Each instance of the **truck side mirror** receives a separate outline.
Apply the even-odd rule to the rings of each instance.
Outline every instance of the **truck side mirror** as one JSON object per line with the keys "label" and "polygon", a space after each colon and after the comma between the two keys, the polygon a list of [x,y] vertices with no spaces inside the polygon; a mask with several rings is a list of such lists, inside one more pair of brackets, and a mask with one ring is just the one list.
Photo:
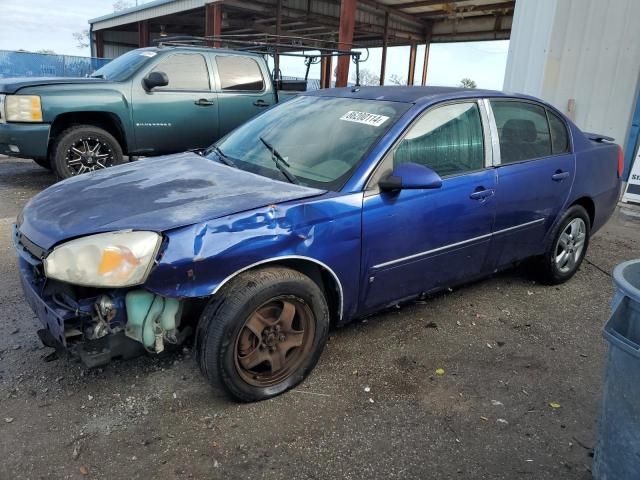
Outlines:
{"label": "truck side mirror", "polygon": [[157,71],[153,71],[148,74],[143,80],[144,88],[149,91],[157,87],[161,87],[169,85],[169,80],[166,73]]}

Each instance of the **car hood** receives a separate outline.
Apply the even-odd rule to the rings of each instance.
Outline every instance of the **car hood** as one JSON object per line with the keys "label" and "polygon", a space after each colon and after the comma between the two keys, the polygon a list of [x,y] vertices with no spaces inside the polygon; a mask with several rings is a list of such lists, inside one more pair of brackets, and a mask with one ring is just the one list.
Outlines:
{"label": "car hood", "polygon": [[0,79],[0,93],[13,94],[22,88],[47,85],[78,84],[92,84],[109,83],[107,80],[95,78],[75,78],[53,77],[19,77],[15,78],[6,78]]}
{"label": "car hood", "polygon": [[279,181],[230,167],[192,153],[185,153],[144,160],[71,178],[49,187],[34,197],[25,207],[18,221],[21,234],[45,250],[64,240],[99,232],[133,229],[159,232],[273,204],[320,195],[325,191]]}

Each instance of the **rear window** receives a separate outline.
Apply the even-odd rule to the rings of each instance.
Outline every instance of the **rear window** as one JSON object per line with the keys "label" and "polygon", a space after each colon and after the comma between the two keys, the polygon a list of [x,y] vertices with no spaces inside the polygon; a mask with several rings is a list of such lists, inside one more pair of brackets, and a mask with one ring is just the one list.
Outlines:
{"label": "rear window", "polygon": [[558,115],[547,109],[549,121],[552,146],[552,154],[559,154],[566,153],[570,151],[569,139],[566,127],[564,122]]}
{"label": "rear window", "polygon": [[264,80],[258,63],[252,58],[237,56],[223,56],[217,55],[216,62],[220,79],[222,90],[243,91],[262,91],[264,88]]}

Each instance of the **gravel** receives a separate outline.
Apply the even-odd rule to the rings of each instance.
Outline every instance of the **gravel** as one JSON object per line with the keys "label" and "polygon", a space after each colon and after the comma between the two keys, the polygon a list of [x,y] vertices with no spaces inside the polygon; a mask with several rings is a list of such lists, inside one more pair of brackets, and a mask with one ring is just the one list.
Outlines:
{"label": "gravel", "polygon": [[43,361],[50,350],[40,345],[35,333],[40,326],[22,297],[10,236],[11,223],[27,199],[55,181],[52,175],[29,160],[0,159],[0,419],[1,478],[161,478],[290,479],[319,478],[372,479],[476,478],[589,479],[596,429],[605,344],[601,336],[613,290],[610,274],[616,263],[640,256],[640,218],[619,212],[593,240],[586,261],[572,282],[555,287],[539,286],[523,267],[395,309],[332,332],[322,359],[307,381],[295,390],[272,400],[246,405],[235,404],[204,383],[189,349],[160,357],[144,357],[89,371],[69,360]]}

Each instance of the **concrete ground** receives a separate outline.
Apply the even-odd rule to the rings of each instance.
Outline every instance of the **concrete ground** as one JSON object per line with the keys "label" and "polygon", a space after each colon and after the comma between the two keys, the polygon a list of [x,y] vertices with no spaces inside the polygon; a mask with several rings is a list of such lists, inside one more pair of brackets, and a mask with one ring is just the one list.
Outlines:
{"label": "concrete ground", "polygon": [[[292,479],[589,479],[595,437],[605,348],[600,329],[608,317],[612,289],[611,271],[620,261],[640,257],[640,218],[620,212],[594,237],[585,262],[574,279],[558,287],[539,286],[522,267],[334,331],[317,368],[299,388],[269,401],[246,405],[232,403],[204,383],[189,350],[163,358],[144,357],[90,372],[69,361],[44,362],[49,350],[40,346],[35,333],[40,327],[22,297],[10,237],[10,226],[27,199],[54,181],[53,176],[30,161],[0,158],[0,437],[1,479],[43,478]],[[442,377],[434,373],[439,367],[446,371]]]}

